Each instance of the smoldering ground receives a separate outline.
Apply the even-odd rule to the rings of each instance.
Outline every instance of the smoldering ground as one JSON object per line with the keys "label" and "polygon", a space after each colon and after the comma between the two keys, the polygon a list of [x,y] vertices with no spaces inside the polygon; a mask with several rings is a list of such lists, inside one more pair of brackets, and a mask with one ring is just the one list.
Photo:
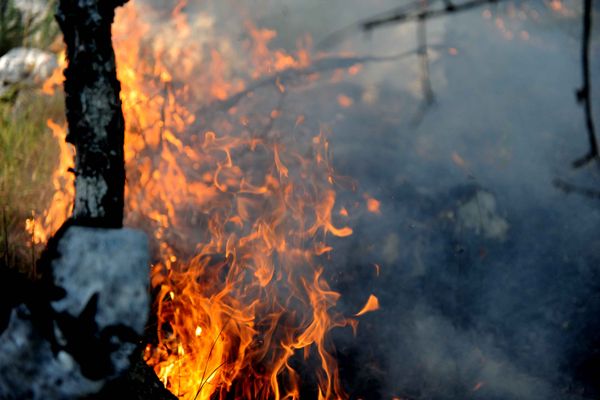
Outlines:
{"label": "smoldering ground", "polygon": [[[580,18],[561,17],[543,10],[540,4],[523,5],[540,17],[515,21],[507,8],[490,9],[491,19],[484,18],[481,10],[447,19],[432,27],[433,43],[446,45],[447,50],[432,51],[431,76],[436,101],[415,124],[414,116],[421,112],[415,59],[383,67],[367,65],[363,82],[349,81],[345,90],[356,102],[357,109],[340,116],[332,141],[338,173],[355,177],[361,190],[381,200],[381,214],[361,213],[350,244],[336,246],[335,257],[344,304],[356,310],[371,292],[380,296],[381,310],[362,318],[356,343],[345,337],[340,352],[351,351],[357,372],[354,380],[362,398],[417,398],[442,399],[465,398],[498,399],[593,398],[599,393],[595,378],[598,373],[598,224],[600,215],[597,198],[571,192],[567,194],[554,184],[560,179],[588,188],[598,188],[598,167],[573,170],[569,163],[588,150],[583,115],[572,94],[581,83],[578,49]],[[394,37],[410,48],[410,32],[394,27],[374,33],[366,42],[377,51],[386,51]],[[380,264],[379,277],[372,266]],[[594,100],[600,92],[593,88]]]}

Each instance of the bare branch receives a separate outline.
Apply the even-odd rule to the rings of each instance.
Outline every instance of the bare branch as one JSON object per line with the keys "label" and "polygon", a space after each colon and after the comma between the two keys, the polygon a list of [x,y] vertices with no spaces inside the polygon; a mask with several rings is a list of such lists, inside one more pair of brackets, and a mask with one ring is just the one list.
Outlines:
{"label": "bare branch", "polygon": [[592,19],[592,0],[585,0],[584,4],[583,19],[583,26],[582,41],[581,56],[583,83],[581,88],[576,93],[578,102],[583,103],[590,148],[588,153],[584,156],[574,161],[573,168],[579,168],[594,160],[598,160],[600,158],[592,113],[591,94],[590,59],[589,60]]}
{"label": "bare branch", "polygon": [[449,1],[444,1],[444,8],[428,8],[415,12],[411,9],[406,10],[402,9],[395,9],[390,11],[383,16],[371,18],[361,22],[360,25],[364,31],[369,31],[387,25],[395,23],[399,23],[418,20],[425,20],[444,16],[450,14],[467,11],[487,4],[494,4],[505,0],[471,0],[460,4],[455,4]]}

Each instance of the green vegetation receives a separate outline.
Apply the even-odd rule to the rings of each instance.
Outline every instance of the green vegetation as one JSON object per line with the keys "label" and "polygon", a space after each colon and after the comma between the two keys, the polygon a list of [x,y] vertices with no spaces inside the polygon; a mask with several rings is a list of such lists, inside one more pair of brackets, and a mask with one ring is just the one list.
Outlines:
{"label": "green vegetation", "polygon": [[0,57],[13,48],[21,46],[41,48],[42,49],[48,48],[57,38],[59,31],[58,27],[54,20],[54,13],[55,1],[49,1],[43,13],[37,16],[27,16],[22,14],[20,10],[15,7],[14,0],[4,0],[0,2]]}
{"label": "green vegetation", "polygon": [[13,2],[9,0],[8,2],[2,2],[0,6],[0,56],[6,53],[12,48],[21,44],[24,39],[23,35],[24,31],[21,14],[14,6]]}
{"label": "green vegetation", "polygon": [[49,96],[43,95],[36,90],[18,93],[15,102],[0,102],[0,233],[0,254],[4,262],[22,269],[30,265],[31,258],[30,239],[25,230],[25,221],[33,212],[40,213],[47,207],[53,192],[51,177],[59,156],[59,148],[46,123],[48,118],[58,121],[65,120],[62,95]]}
{"label": "green vegetation", "polygon": [[[53,96],[43,95],[39,89],[14,84],[0,99],[0,265],[5,264],[28,272],[36,255],[30,245],[31,239],[25,229],[25,221],[33,213],[41,213],[48,205],[53,193],[51,177],[59,155],[59,148],[46,122],[49,118],[59,122],[64,120],[64,101],[62,95],[58,94]],[[50,1],[42,14],[35,16],[25,16],[15,6],[13,0],[0,1],[0,57],[14,47],[24,46],[47,49],[57,42],[59,30],[53,18],[54,1]]]}

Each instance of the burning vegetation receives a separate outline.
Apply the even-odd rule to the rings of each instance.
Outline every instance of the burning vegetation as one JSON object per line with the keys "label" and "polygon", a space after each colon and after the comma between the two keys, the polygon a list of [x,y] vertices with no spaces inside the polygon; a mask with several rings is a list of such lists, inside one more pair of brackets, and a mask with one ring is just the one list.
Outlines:
{"label": "burning vegetation", "polygon": [[[438,83],[442,103],[446,91],[476,107],[471,94],[480,90],[476,81],[466,95],[434,66],[444,57],[462,62],[472,56],[461,43],[428,43],[426,22],[472,10],[479,24],[488,24],[502,41],[520,41],[538,47],[543,41],[523,21],[540,18],[539,7],[506,0],[505,17],[494,0],[413,1],[342,29],[314,45],[310,35],[299,36],[294,50],[281,48],[277,30],[263,27],[248,5],[223,6],[222,0],[180,1],[170,8],[152,1],[131,0],[117,9],[112,33],[125,127],[124,225],[144,231],[150,239],[149,290],[152,306],[136,355],[140,361],[128,373],[145,375],[144,386],[161,383],[176,398],[205,400],[552,398],[552,394],[572,392],[548,365],[530,373],[529,357],[547,342],[528,335],[530,324],[545,335],[559,319],[561,333],[569,329],[567,310],[530,322],[523,316],[534,308],[516,305],[497,294],[504,283],[511,291],[527,280],[520,260],[542,265],[545,258],[525,255],[533,230],[520,222],[546,215],[515,206],[514,195],[492,190],[490,181],[505,189],[488,170],[510,169],[511,147],[497,139],[489,139],[477,127],[498,133],[489,121],[461,122],[454,116],[442,115],[437,126],[425,114],[436,111]],[[61,240],[65,224],[74,214],[74,198],[88,195],[75,180],[80,177],[74,147],[66,142],[68,126],[50,118],[46,124],[60,147],[60,158],[52,175],[53,199],[45,211],[25,220],[32,253],[57,237]],[[404,22],[414,23],[417,45],[404,52],[389,51],[394,35],[382,41],[385,50],[358,57],[353,52],[331,54],[318,50],[344,38],[350,28],[365,32]],[[566,18],[584,16],[584,86],[577,92],[588,122],[590,153],[574,164],[581,169],[597,158],[589,82],[591,1],[586,1],[585,13],[554,0],[543,3],[544,10]],[[367,63],[398,62],[406,57],[420,62],[408,79],[394,88],[392,79],[357,77]],[[334,169],[330,121],[342,121],[334,130],[350,130],[342,176]],[[59,66],[41,90],[50,95],[61,89],[67,64],[65,51],[58,58]],[[558,266],[570,267],[572,256],[549,252]],[[76,321],[82,327],[97,298],[93,295]],[[555,186],[568,194],[596,192],[561,183]],[[323,97],[293,96],[309,87],[331,85],[315,92]],[[470,145],[458,146],[451,137],[439,134],[457,130]],[[562,292],[562,300],[576,291],[539,290],[541,300],[548,292]],[[585,263],[598,257],[582,245]],[[487,74],[480,79],[482,87],[492,88]],[[445,67],[454,74],[464,77],[450,62]],[[323,108],[322,115],[312,119],[311,110]],[[511,282],[506,267],[516,276]]]}
{"label": "burning vegetation", "polygon": [[[339,380],[337,363],[329,333],[335,327],[357,326],[356,320],[344,317],[335,308],[339,295],[328,286],[325,266],[332,248],[328,243],[330,236],[345,237],[352,234],[336,204],[336,192],[341,186],[332,165],[326,129],[316,132],[303,125],[304,116],[279,108],[288,88],[279,78],[274,81],[273,99],[254,99],[251,92],[246,93],[247,101],[231,106],[218,104],[245,90],[251,81],[311,66],[310,40],[303,41],[295,54],[269,48],[277,32],[260,28],[241,17],[247,36],[239,49],[210,15],[201,12],[190,22],[183,11],[186,1],[173,8],[168,23],[158,23],[162,12],[134,1],[118,12],[113,31],[126,127],[125,156],[127,171],[126,198],[126,225],[141,227],[152,237],[154,260],[151,270],[152,292],[155,300],[144,358],[165,385],[176,397],[188,399],[238,398],[243,399],[299,399],[301,379],[309,378],[319,399],[338,399],[346,397]],[[64,143],[65,129],[51,121],[47,122],[61,145],[61,161],[54,175],[55,195],[49,210],[29,227],[37,241],[44,242],[70,214],[73,189],[69,168],[74,152]],[[62,81],[58,72],[44,85],[47,92]],[[377,299],[373,296],[357,316],[377,308]],[[378,201],[369,197],[369,208],[378,211]],[[276,119],[285,119],[285,123],[273,124]]]}

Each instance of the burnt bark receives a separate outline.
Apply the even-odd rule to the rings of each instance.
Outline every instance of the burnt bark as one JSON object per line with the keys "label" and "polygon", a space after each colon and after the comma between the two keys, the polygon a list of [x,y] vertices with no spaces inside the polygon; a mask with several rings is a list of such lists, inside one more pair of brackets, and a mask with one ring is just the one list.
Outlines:
{"label": "burnt bark", "polygon": [[59,0],[57,9],[56,19],[63,33],[67,51],[68,67],[64,70],[65,79],[66,111],[68,126],[67,142],[71,143],[76,147],[75,167],[74,172],[76,176],[75,185],[76,193],[72,218],[75,224],[111,228],[118,228],[122,226],[124,200],[125,166],[124,161],[124,121],[119,94],[120,90],[120,83],[117,79],[115,57],[112,45],[111,29],[116,7],[123,5],[128,0]]}

